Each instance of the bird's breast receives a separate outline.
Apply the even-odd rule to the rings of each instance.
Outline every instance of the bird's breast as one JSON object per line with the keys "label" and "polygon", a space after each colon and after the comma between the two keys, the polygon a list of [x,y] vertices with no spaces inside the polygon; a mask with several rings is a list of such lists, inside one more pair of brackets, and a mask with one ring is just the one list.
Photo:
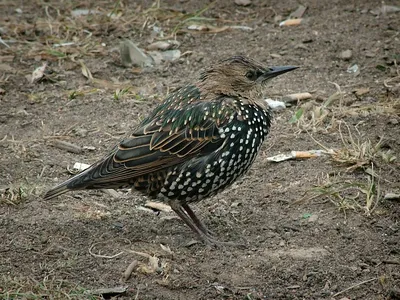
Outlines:
{"label": "bird's breast", "polygon": [[164,199],[177,199],[184,202],[189,202],[198,201],[204,198],[215,194],[230,185],[250,168],[260,149],[263,142],[268,134],[270,123],[270,116],[268,111],[261,109],[254,105],[242,105],[229,123],[219,128],[219,137],[225,141],[220,148],[208,155],[194,158],[187,162],[176,167],[170,171],[159,196]]}

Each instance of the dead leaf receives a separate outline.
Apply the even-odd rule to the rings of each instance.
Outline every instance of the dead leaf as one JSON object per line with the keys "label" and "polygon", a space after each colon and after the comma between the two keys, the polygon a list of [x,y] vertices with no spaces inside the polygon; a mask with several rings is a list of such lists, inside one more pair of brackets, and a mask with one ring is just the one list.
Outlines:
{"label": "dead leaf", "polygon": [[147,265],[142,264],[141,263],[137,269],[137,271],[143,274],[151,274],[155,272],[155,270]]}
{"label": "dead leaf", "polygon": [[42,66],[35,69],[32,74],[31,79],[31,83],[35,83],[39,81],[39,80],[43,78],[45,70],[46,70],[47,65],[46,61]]}
{"label": "dead leaf", "polygon": [[149,259],[149,265],[153,270],[157,270],[159,266],[159,258],[155,256],[151,256]]}
{"label": "dead leaf", "polygon": [[353,90],[352,92],[357,96],[361,96],[370,92],[368,91],[370,90],[367,86],[367,88],[358,88]]}
{"label": "dead leaf", "polygon": [[173,253],[169,246],[168,246],[161,244],[160,243],[160,247],[161,247],[163,251],[167,252],[169,254],[173,254]]}
{"label": "dead leaf", "polygon": [[79,60],[79,61],[81,65],[82,71],[82,73],[87,79],[92,80],[93,80],[93,77],[90,71],[87,66],[86,66],[82,60]]}

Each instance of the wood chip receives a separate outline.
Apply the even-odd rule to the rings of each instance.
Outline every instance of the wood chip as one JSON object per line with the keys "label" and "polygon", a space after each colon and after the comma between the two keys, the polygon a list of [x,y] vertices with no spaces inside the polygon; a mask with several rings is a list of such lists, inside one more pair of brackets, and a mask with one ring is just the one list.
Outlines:
{"label": "wood chip", "polygon": [[290,19],[283,21],[279,24],[280,27],[285,26],[293,26],[300,25],[302,23],[303,19],[301,18],[297,19]]}
{"label": "wood chip", "polygon": [[171,207],[168,205],[160,202],[148,201],[147,203],[146,201],[145,207],[151,208],[159,211],[170,212],[172,211]]}
{"label": "wood chip", "polygon": [[298,93],[286,95],[281,99],[284,101],[290,103],[297,102],[301,100],[306,100],[312,98],[312,96],[310,93],[306,92],[302,93]]}
{"label": "wood chip", "polygon": [[387,200],[399,200],[400,198],[400,194],[392,193],[387,193],[386,195],[385,193],[384,199]]}
{"label": "wood chip", "polygon": [[365,94],[369,93],[370,89],[368,87],[366,88],[358,88],[353,90],[352,92],[357,96],[361,96]]}
{"label": "wood chip", "polygon": [[65,150],[72,153],[79,154],[83,151],[82,150],[80,146],[64,141],[59,140],[55,140],[53,143],[53,146],[60,149]]}

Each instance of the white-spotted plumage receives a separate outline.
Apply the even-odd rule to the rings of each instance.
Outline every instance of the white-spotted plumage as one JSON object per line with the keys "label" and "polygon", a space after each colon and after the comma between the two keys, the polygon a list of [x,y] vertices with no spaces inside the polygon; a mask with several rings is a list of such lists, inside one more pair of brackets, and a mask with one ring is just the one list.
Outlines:
{"label": "white-spotted plumage", "polygon": [[[160,191],[159,198],[165,197],[169,198],[170,189],[168,187],[174,188],[174,198],[187,202],[196,202],[203,198],[214,194],[225,188],[234,182],[237,178],[241,176],[249,169],[269,131],[271,117],[268,109],[258,107],[252,104],[245,104],[240,100],[235,100],[235,104],[238,108],[232,121],[218,129],[219,138],[227,140],[223,145],[206,158],[195,158],[182,166],[177,166],[175,170],[175,175],[167,177],[163,185],[165,190]],[[177,190],[173,183],[178,179],[185,181],[183,185],[179,185]],[[244,116],[237,113],[244,110],[245,112]]]}
{"label": "white-spotted plumage", "polygon": [[173,92],[148,115],[134,130],[122,140],[103,158],[81,173],[60,184],[46,193],[45,199],[50,199],[72,190],[132,187],[150,197],[168,203],[181,219],[205,241],[214,242],[209,232],[189,208],[188,203],[196,201],[215,194],[231,184],[250,168],[269,130],[271,119],[265,102],[258,98],[258,86],[276,76],[294,69],[296,67],[284,67],[268,68],[253,60],[242,56],[236,56],[221,62],[202,72],[197,83],[187,85]]}

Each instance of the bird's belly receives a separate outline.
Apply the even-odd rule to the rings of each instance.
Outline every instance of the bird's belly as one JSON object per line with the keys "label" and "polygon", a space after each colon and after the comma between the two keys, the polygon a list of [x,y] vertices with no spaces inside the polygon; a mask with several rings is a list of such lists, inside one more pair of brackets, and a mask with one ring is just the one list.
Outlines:
{"label": "bird's belly", "polygon": [[254,128],[248,128],[248,131],[243,131],[243,133],[236,133],[231,140],[227,139],[226,145],[215,153],[206,157],[195,158],[183,165],[177,167],[169,172],[169,175],[165,181],[163,187],[157,197],[164,200],[171,199],[177,199],[185,203],[190,202],[195,202],[207,197],[212,196],[229,186],[237,179],[248,171],[257,155],[266,135],[266,133],[260,131],[256,132]]}

